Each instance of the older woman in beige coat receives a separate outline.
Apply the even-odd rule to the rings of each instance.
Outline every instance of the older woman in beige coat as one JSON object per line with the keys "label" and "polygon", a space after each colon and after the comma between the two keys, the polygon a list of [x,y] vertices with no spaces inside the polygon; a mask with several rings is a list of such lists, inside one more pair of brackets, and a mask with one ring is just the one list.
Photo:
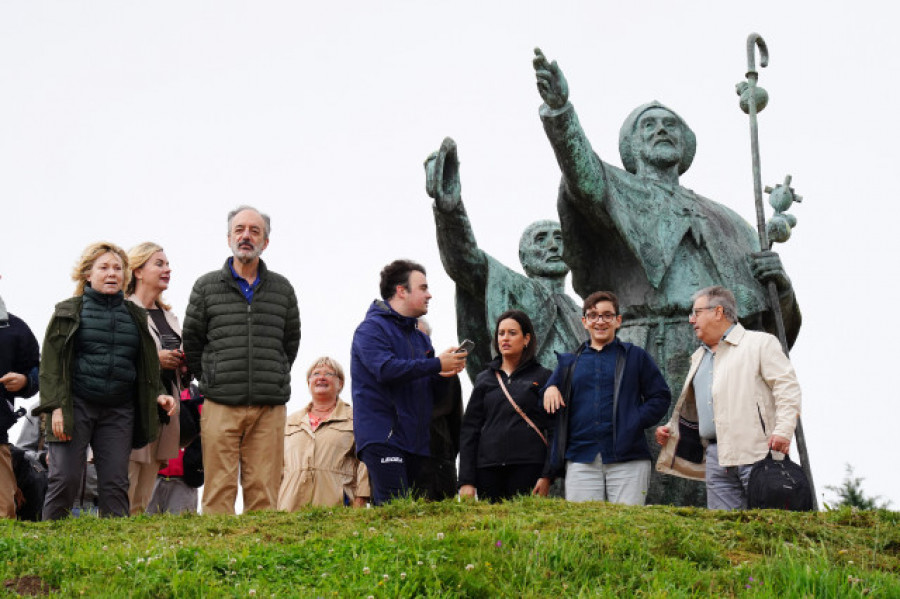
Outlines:
{"label": "older woman in beige coat", "polygon": [[[177,318],[162,298],[162,294],[169,286],[171,271],[167,257],[162,247],[152,242],[144,242],[130,249],[128,255],[132,277],[126,289],[126,298],[147,309],[149,330],[156,344],[160,362],[160,374],[166,391],[175,397],[179,397],[182,389],[182,376],[186,371],[181,341],[181,328]],[[130,514],[135,515],[143,513],[148,507],[159,469],[167,464],[168,460],[177,457],[179,449],[179,415],[177,411],[165,423],[161,422],[159,439],[139,449],[133,450],[129,464],[129,490]]]}
{"label": "older woman in beige coat", "polygon": [[356,458],[352,407],[338,398],[345,381],[343,369],[334,359],[323,357],[314,361],[306,374],[312,400],[304,409],[289,416],[286,422],[285,433],[283,477],[278,500],[278,510],[296,511],[308,505],[325,506],[343,505],[346,499],[355,507],[365,506],[370,494],[368,476],[365,465]]}

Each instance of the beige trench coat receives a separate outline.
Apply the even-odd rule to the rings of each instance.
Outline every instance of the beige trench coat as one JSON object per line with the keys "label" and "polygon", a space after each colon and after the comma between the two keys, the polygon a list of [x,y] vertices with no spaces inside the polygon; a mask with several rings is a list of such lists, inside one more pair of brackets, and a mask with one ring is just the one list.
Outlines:
{"label": "beige trench coat", "polygon": [[[719,462],[723,467],[752,464],[764,458],[768,451],[768,440],[773,434],[791,440],[800,414],[801,392],[793,367],[782,349],[778,339],[768,333],[748,331],[739,324],[718,344],[714,362],[712,390]],[[705,465],[691,463],[676,456],[675,451],[679,438],[679,414],[694,423],[698,419],[692,381],[705,351],[701,346],[692,356],[691,366],[682,391],[667,425],[671,435],[657,459],[657,471],[700,480],[704,479]]]}
{"label": "beige trench coat", "polygon": [[352,407],[339,399],[336,406],[329,418],[321,422],[314,433],[308,420],[312,402],[302,410],[288,416],[285,428],[284,459],[284,470],[278,500],[278,509],[284,511],[296,511],[308,505],[325,506],[343,506],[345,492],[351,502],[357,496],[366,498],[370,496],[368,475],[365,465],[356,458]]}

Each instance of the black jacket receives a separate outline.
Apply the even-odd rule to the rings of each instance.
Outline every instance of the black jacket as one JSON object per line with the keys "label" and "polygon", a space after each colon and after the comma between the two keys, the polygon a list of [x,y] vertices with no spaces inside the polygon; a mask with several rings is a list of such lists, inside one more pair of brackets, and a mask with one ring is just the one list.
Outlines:
{"label": "black jacket", "polygon": [[16,393],[8,392],[4,386],[0,384],[0,443],[4,444],[8,442],[8,429],[17,421],[10,406],[16,397],[28,398],[38,392],[38,378],[39,350],[37,341],[27,324],[16,316],[8,313],[8,319],[0,323],[0,376],[13,372],[24,375],[27,379],[25,387]]}
{"label": "black jacket", "polygon": [[512,407],[497,381],[495,373],[499,371],[510,394],[520,408],[544,434],[549,439],[552,419],[543,408],[541,391],[552,372],[533,360],[521,365],[508,378],[500,369],[501,359],[497,358],[477,377],[463,420],[461,435],[459,485],[476,485],[476,468],[520,464],[544,464],[546,457],[546,446],[538,435]]}

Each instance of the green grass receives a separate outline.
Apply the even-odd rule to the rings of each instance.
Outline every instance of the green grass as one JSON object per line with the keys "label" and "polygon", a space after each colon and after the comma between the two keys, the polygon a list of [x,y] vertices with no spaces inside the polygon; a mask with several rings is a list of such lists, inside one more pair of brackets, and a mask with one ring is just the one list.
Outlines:
{"label": "green grass", "polygon": [[559,500],[526,498],[499,505],[447,502],[436,504],[406,501],[371,510],[313,509],[295,514],[259,513],[233,517],[172,516],[108,520],[89,518],[50,523],[0,522],[0,592],[15,597],[15,588],[48,589],[51,596],[120,597],[596,597],[900,597],[900,512],[841,510],[807,514],[772,511],[722,512],[660,506],[637,508],[598,504],[569,504]]}

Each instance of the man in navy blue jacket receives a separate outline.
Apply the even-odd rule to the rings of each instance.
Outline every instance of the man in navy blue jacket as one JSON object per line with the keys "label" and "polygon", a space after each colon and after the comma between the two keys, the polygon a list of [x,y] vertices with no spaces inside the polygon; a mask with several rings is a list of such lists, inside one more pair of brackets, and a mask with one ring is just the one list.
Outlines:
{"label": "man in navy blue jacket", "polygon": [[351,371],[355,437],[358,455],[368,468],[374,505],[408,494],[411,489],[425,489],[420,470],[429,454],[429,431],[435,385],[444,385],[447,377],[455,376],[465,368],[467,354],[451,348],[437,357],[428,337],[417,328],[417,318],[427,313],[430,295],[424,267],[408,260],[395,260],[381,271],[380,291],[382,299],[374,301],[354,335],[351,352]]}
{"label": "man in navy blue jacket", "polygon": [[655,362],[643,348],[618,340],[616,333],[622,322],[617,296],[610,292],[598,291],[587,297],[583,305],[583,324],[591,338],[574,353],[561,355],[556,369],[545,387],[544,406],[551,414],[562,408],[549,454],[552,474],[560,474],[565,463],[566,481],[566,499],[570,501],[600,500],[631,505],[644,505],[650,479],[651,455],[643,430],[657,424],[667,411],[671,400],[670,390]]}

